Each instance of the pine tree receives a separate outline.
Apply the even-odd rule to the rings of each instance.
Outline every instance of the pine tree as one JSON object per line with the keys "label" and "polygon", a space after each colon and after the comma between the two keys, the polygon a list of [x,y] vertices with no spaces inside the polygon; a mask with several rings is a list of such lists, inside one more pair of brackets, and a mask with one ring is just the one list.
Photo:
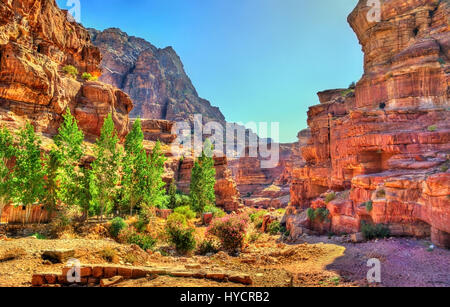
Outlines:
{"label": "pine tree", "polygon": [[197,212],[201,214],[206,206],[214,206],[216,199],[215,195],[216,173],[214,166],[214,161],[212,153],[213,149],[211,142],[207,139],[204,145],[204,149],[201,156],[194,164],[191,175],[190,194],[193,209]]}
{"label": "pine tree", "polygon": [[11,177],[12,175],[8,167],[8,163],[13,155],[14,150],[13,143],[13,139],[11,135],[7,129],[3,127],[0,130],[0,219],[4,208],[10,200],[11,195],[10,191],[11,185]]}
{"label": "pine tree", "polygon": [[100,137],[96,141],[95,155],[96,159],[92,164],[92,170],[89,177],[90,179],[90,183],[89,188],[91,196],[91,212],[99,214],[102,220],[104,214],[109,214],[113,207],[116,197],[117,188],[120,178],[119,172],[122,153],[118,144],[118,138],[111,115],[110,113],[105,120],[102,128]]}
{"label": "pine tree", "polygon": [[146,152],[143,146],[144,135],[142,131],[141,122],[139,118],[134,123],[132,129],[126,138],[124,146],[125,150],[125,154],[123,160],[123,169],[122,192],[122,201],[130,211],[130,215],[133,215],[133,209],[143,201],[145,197],[146,181],[147,156]]}
{"label": "pine tree", "polygon": [[68,108],[66,112],[63,116],[64,120],[58,131],[58,135],[54,139],[57,149],[53,153],[54,157],[50,157],[49,162],[54,163],[58,170],[57,175],[59,186],[57,190],[59,198],[67,205],[76,205],[83,207],[80,203],[82,200],[82,195],[85,191],[83,189],[84,171],[81,165],[81,160],[84,150],[83,146],[84,134],[79,128],[76,120],[72,115]]}
{"label": "pine tree", "polygon": [[[13,200],[16,205],[30,206],[34,204],[37,204],[44,199],[45,187],[45,170],[41,156],[41,140],[36,134],[33,126],[29,123],[27,123],[25,128],[20,131],[18,145],[15,153],[16,159],[13,175],[12,188]],[[28,214],[25,220],[29,220]]]}
{"label": "pine tree", "polygon": [[159,141],[157,141],[155,146],[152,151],[152,153],[148,156],[147,161],[148,166],[145,171],[146,175],[146,184],[144,198],[145,203],[150,206],[160,208],[165,208],[167,205],[167,197],[165,187],[165,183],[162,178],[164,173],[164,165],[166,158],[161,150],[161,146]]}

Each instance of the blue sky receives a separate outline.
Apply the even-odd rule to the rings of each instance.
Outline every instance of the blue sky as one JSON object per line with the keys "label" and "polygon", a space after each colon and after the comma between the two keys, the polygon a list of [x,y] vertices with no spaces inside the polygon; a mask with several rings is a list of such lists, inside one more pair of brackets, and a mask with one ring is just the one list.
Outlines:
{"label": "blue sky", "polygon": [[[172,46],[182,59],[186,71],[201,97],[210,100],[212,104],[219,107],[228,121],[245,123],[253,121],[280,122],[280,142],[295,142],[297,132],[307,127],[307,114],[308,107],[319,103],[316,92],[327,89],[345,87],[362,76],[363,56],[356,37],[347,22],[347,16],[357,4],[357,0],[196,0],[81,0],[81,21],[84,26],[102,30],[111,27],[117,27],[131,35],[142,37],[158,47]],[[67,0],[57,0],[60,7],[65,8]]]}

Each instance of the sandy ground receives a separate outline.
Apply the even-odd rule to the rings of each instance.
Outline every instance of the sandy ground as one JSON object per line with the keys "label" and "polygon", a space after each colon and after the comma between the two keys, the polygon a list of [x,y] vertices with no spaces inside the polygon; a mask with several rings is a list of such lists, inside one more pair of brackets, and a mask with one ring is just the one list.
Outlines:
{"label": "sandy ground", "polygon": [[[429,241],[399,238],[375,241],[359,244],[340,243],[338,238],[316,237],[307,237],[304,242],[290,245],[278,242],[276,237],[264,236],[251,245],[238,257],[231,257],[222,252],[210,257],[197,256],[183,257],[162,256],[158,252],[151,255],[133,246],[119,244],[111,240],[93,240],[81,239],[59,240],[40,240],[32,238],[12,239],[0,242],[0,257],[13,251],[17,254],[17,258],[0,262],[0,286],[30,286],[32,273],[60,272],[62,265],[45,264],[40,257],[44,250],[67,248],[75,249],[77,258],[83,263],[107,263],[102,256],[103,249],[114,249],[117,254],[116,263],[125,264],[131,253],[136,265],[181,267],[188,264],[199,264],[203,269],[241,272],[251,275],[254,282],[253,286],[270,287],[301,287],[305,286],[316,287],[326,287],[367,286],[366,275],[369,269],[366,265],[369,258],[378,258],[381,262],[381,274],[382,282],[379,286],[450,286],[450,251],[441,249],[428,251]],[[218,286],[233,287],[240,285],[229,283],[222,283],[205,280],[161,276],[154,279],[146,279],[126,281],[117,286],[156,287],[214,287]]]}

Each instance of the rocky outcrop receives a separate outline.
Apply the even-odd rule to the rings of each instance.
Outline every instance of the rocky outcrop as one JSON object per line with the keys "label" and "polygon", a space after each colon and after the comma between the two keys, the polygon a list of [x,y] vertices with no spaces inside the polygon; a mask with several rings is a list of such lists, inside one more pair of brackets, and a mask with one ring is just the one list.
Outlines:
{"label": "rocky outcrop", "polygon": [[[98,135],[104,117],[111,112],[121,137],[128,131],[128,114],[132,108],[132,103],[128,95],[109,85],[98,82],[82,82],[80,76],[84,71],[98,77],[101,72],[99,66],[101,59],[100,51],[91,43],[88,31],[79,24],[69,21],[67,12],[59,9],[54,0],[12,0],[0,2],[0,121],[13,129],[20,127],[25,120],[30,120],[40,133],[55,134],[66,109],[70,108],[80,123],[80,127],[89,135]],[[74,78],[63,72],[63,66],[72,65],[76,67],[80,74]]]}
{"label": "rocky outcrop", "polygon": [[[364,1],[360,1],[348,19],[359,39],[365,55],[364,75],[354,88],[319,92],[320,105],[311,107],[308,113],[308,124],[311,130],[311,136],[301,150],[306,165],[294,168],[291,189],[292,206],[288,210],[286,221],[292,233],[302,233],[298,228],[306,227],[303,211],[307,208],[328,208],[330,220],[313,229],[323,232],[350,233],[359,231],[362,223],[386,224],[394,235],[431,236],[435,244],[450,247],[450,174],[448,170],[450,161],[450,89],[450,46],[449,23],[450,4],[446,1],[422,0],[392,0],[383,2],[381,20],[377,23],[369,23],[366,17],[369,9]],[[336,192],[336,200],[324,199],[332,191]]]}
{"label": "rocky outcrop", "polygon": [[202,114],[205,122],[214,121],[225,123],[225,118],[217,107],[213,107],[208,101],[199,97],[196,90],[184,70],[183,64],[173,48],[169,47],[162,49],[157,48],[145,40],[128,35],[118,29],[112,28],[101,32],[90,28],[92,42],[98,47],[103,55],[102,67],[103,73],[100,79],[124,90],[133,99],[135,107],[130,116],[153,119],[165,119],[173,121],[188,121],[192,123],[194,114]]}

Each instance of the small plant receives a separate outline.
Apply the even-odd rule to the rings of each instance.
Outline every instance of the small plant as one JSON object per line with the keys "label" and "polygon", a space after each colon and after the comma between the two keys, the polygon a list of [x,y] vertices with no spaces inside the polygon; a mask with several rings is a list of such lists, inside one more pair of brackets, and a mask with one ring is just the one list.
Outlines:
{"label": "small plant", "polygon": [[445,165],[441,167],[441,172],[447,172],[449,170],[449,166],[447,165]]}
{"label": "small plant", "polygon": [[320,208],[316,209],[315,217],[318,218],[321,222],[325,221],[329,221],[329,217],[330,213],[328,209],[324,208]]}
{"label": "small plant", "polygon": [[183,206],[176,208],[174,211],[174,213],[177,213],[185,216],[188,220],[192,219],[196,217],[196,213],[189,207],[191,206]]}
{"label": "small plant", "polygon": [[137,259],[135,255],[129,253],[125,255],[124,259],[123,259],[125,263],[128,263],[134,265],[137,261]]}
{"label": "small plant", "polygon": [[427,128],[429,132],[435,132],[437,130],[437,126],[435,125],[431,125],[433,126],[430,126]]}
{"label": "small plant", "polygon": [[156,239],[155,239],[148,235],[143,234],[139,234],[134,232],[128,238],[128,243],[130,244],[134,244],[146,251],[149,250],[153,249],[156,243]]}
{"label": "small plant", "polygon": [[439,58],[438,61],[441,65],[445,65],[446,63],[444,59],[443,58]]}
{"label": "small plant", "polygon": [[262,234],[259,232],[256,231],[251,233],[248,236],[248,242],[252,243],[256,243],[254,242],[258,241]]}
{"label": "small plant", "polygon": [[82,79],[86,81],[97,81],[98,79],[98,77],[95,77],[90,74],[91,73],[84,72],[82,75]]}
{"label": "small plant", "polygon": [[273,221],[273,222],[269,224],[267,228],[267,232],[272,235],[278,235],[281,231],[281,225],[279,221]]}
{"label": "small plant", "polygon": [[248,217],[244,215],[229,215],[223,218],[213,220],[210,226],[207,231],[208,234],[215,236],[220,240],[222,248],[230,252],[235,252],[241,249],[243,245],[245,237],[245,233],[247,229],[248,225]]}
{"label": "small plant", "polygon": [[308,218],[310,221],[314,221],[315,219],[315,210],[312,208],[308,208],[307,210],[307,214]]}
{"label": "small plant", "polygon": [[334,277],[330,279],[330,282],[336,286],[339,286],[340,282],[340,277]]}
{"label": "small plant", "polygon": [[104,260],[111,263],[113,262],[117,262],[117,255],[115,250],[110,248],[105,248],[105,249],[101,251],[101,255]]}
{"label": "small plant", "polygon": [[366,239],[368,240],[372,240],[378,238],[386,238],[390,237],[390,232],[389,228],[382,224],[373,225],[368,223],[363,222],[361,226],[361,231]]}
{"label": "small plant", "polygon": [[72,65],[67,65],[63,67],[63,71],[70,76],[75,79],[76,79],[79,73],[77,69],[77,68]]}
{"label": "small plant", "polygon": [[207,205],[204,209],[204,213],[212,213],[215,218],[221,218],[225,216],[226,214],[223,210],[213,205]]}
{"label": "small plant", "polygon": [[371,200],[369,201],[368,201],[363,204],[365,207],[367,211],[368,212],[370,213],[373,209],[373,201]]}
{"label": "small plant", "polygon": [[357,83],[353,82],[349,85],[349,89],[355,89],[356,88],[356,84]]}
{"label": "small plant", "polygon": [[113,238],[117,238],[119,234],[123,229],[127,227],[127,225],[125,221],[121,218],[119,217],[117,217],[112,220],[110,228],[110,233]]}
{"label": "small plant", "polygon": [[47,237],[39,233],[36,233],[31,236],[32,237],[33,237],[39,240],[46,240],[47,238]]}
{"label": "small plant", "polygon": [[218,243],[211,239],[206,239],[200,243],[198,247],[198,254],[203,255],[212,254],[216,254],[219,250]]}
{"label": "small plant", "polygon": [[195,229],[188,225],[186,216],[179,213],[175,213],[168,217],[166,227],[166,231],[170,242],[175,245],[176,248],[179,253],[185,254],[195,249],[196,243],[194,236]]}
{"label": "small plant", "polygon": [[327,194],[325,198],[325,203],[327,204],[336,199],[336,193],[334,192],[330,192],[332,193]]}
{"label": "small plant", "polygon": [[258,229],[262,227],[264,216],[267,215],[268,212],[264,210],[260,210],[250,215],[250,219],[251,221],[255,226]]}

